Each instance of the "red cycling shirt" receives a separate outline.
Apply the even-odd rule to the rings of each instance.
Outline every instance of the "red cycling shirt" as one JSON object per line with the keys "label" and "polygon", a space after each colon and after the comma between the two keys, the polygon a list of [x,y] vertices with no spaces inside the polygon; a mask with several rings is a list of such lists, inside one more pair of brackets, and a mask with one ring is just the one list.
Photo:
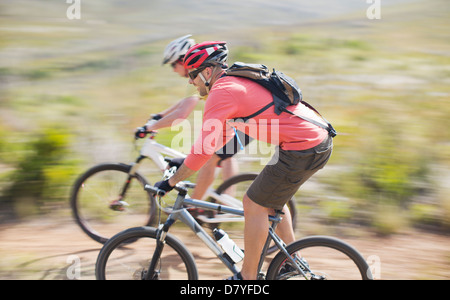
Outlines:
{"label": "red cycling shirt", "polygon": [[[225,76],[215,82],[206,100],[201,133],[192,148],[190,153],[183,163],[191,169],[197,171],[209,160],[212,155],[234,136],[233,127],[260,141],[278,145],[284,150],[304,150],[312,148],[321,143],[329,135],[326,130],[288,113],[275,114],[273,107],[271,107],[247,122],[238,122],[234,119],[246,117],[251,115],[273,101],[272,94],[264,87],[248,79],[232,76]],[[295,113],[323,123],[321,117],[301,103],[297,105],[290,105],[287,109]]]}

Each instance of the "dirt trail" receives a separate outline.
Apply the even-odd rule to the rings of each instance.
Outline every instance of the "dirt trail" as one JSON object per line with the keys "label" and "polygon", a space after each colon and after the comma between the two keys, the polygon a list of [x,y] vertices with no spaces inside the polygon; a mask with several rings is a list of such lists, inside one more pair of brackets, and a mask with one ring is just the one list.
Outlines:
{"label": "dirt trail", "polygon": [[[54,220],[50,219],[41,219],[15,224],[4,225],[0,226],[0,279],[52,279],[56,280],[73,279],[70,277],[79,277],[86,280],[94,278],[94,265],[101,245],[88,238],[74,223],[71,218]],[[372,264],[379,263],[376,276],[382,279],[450,279],[450,237],[415,231],[411,231],[388,238],[378,238],[371,235],[361,238],[342,238],[356,247]],[[183,241],[194,254],[200,274],[200,279],[221,279],[229,275],[218,260],[213,257],[209,250],[201,246],[193,234],[185,229],[177,228],[171,232]],[[74,267],[77,262],[81,273],[74,273]]]}

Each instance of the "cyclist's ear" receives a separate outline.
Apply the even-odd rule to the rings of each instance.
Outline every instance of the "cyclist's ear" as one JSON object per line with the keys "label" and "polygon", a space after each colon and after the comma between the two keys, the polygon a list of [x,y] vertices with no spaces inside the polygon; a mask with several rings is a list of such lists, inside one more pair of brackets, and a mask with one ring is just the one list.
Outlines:
{"label": "cyclist's ear", "polygon": [[214,67],[210,66],[211,67],[208,67],[204,70],[206,70],[206,74],[208,77],[212,76],[212,75],[214,72]]}

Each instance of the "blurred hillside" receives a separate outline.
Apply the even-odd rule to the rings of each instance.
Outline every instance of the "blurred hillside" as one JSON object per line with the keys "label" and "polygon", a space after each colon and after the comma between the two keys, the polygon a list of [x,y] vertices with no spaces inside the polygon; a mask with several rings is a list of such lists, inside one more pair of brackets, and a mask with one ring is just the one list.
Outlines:
{"label": "blurred hillside", "polygon": [[[81,20],[70,20],[65,16],[69,5],[62,1],[6,1],[0,3],[0,218],[47,212],[60,203],[66,204],[70,186],[78,174],[95,163],[107,161],[129,162],[136,154],[131,143],[133,129],[143,124],[151,113],[156,113],[194,92],[185,79],[177,77],[168,66],[161,66],[162,53],[166,44],[176,37],[190,33],[198,40],[228,40],[231,56],[229,61],[258,62],[282,70],[297,80],[307,100],[323,113],[341,133],[335,140],[335,152],[329,164],[298,196],[298,204],[304,213],[325,222],[362,224],[375,227],[380,233],[390,233],[411,225],[448,231],[450,224],[450,200],[448,196],[450,176],[449,94],[450,73],[449,4],[443,0],[419,1],[398,0],[381,3],[381,20],[370,20],[366,17],[367,1],[346,0],[342,1],[321,0],[306,4],[294,0],[278,1],[161,1],[81,1]],[[161,130],[158,140],[168,145],[176,132]],[[258,170],[259,166],[249,165],[240,170]]]}

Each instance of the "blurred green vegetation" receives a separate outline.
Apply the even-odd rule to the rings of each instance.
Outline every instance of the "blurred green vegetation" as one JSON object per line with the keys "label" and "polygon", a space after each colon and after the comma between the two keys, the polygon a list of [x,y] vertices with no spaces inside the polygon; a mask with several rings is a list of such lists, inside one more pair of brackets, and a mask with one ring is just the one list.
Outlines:
{"label": "blurred green vegetation", "polygon": [[[81,170],[78,167],[79,161],[74,159],[69,156],[69,142],[71,138],[70,134],[65,130],[55,127],[41,129],[40,132],[32,137],[13,146],[9,143],[3,143],[2,152],[0,163],[10,165],[11,169],[6,174],[2,174],[2,178],[7,180],[8,184],[2,187],[2,194],[0,198],[0,203],[3,213],[8,212],[7,219],[27,216],[38,213],[49,213],[53,208],[51,203],[58,202],[67,197],[69,190],[68,182]],[[8,137],[3,129],[0,135],[5,138],[1,140],[15,139],[13,137]]]}
{"label": "blurred green vegetation", "polygon": [[[448,231],[450,227],[450,201],[448,195],[450,176],[450,102],[450,46],[448,36],[449,21],[445,1],[432,0],[383,9],[382,20],[372,21],[353,15],[295,26],[254,29],[241,33],[222,31],[216,35],[195,36],[198,41],[222,38],[229,40],[230,60],[260,63],[281,70],[297,80],[303,91],[304,97],[329,119],[340,133],[335,139],[335,151],[327,167],[314,178],[315,188],[300,190],[297,198],[302,212],[335,224],[355,224],[368,226],[381,234],[392,234],[412,225]],[[81,42],[94,43],[95,33],[80,25],[72,32],[15,32],[14,37],[9,30],[0,44],[0,51],[8,53],[23,41],[32,49],[46,51],[48,55],[37,55],[31,50],[14,64],[0,67],[0,78],[3,83],[0,105],[2,117],[0,123],[1,209],[12,209],[18,215],[47,211],[50,203],[67,203],[69,189],[77,174],[93,164],[107,160],[128,162],[136,155],[130,143],[133,129],[143,124],[151,113],[156,113],[195,91],[169,69],[161,66],[162,51],[171,38],[142,43],[132,43],[110,48],[83,47]],[[166,129],[160,131],[158,141],[168,145],[176,132]],[[116,26],[115,35],[103,39],[129,36],[131,29]],[[241,171],[256,170],[256,166],[241,167]],[[75,48],[67,51],[70,44]]]}

